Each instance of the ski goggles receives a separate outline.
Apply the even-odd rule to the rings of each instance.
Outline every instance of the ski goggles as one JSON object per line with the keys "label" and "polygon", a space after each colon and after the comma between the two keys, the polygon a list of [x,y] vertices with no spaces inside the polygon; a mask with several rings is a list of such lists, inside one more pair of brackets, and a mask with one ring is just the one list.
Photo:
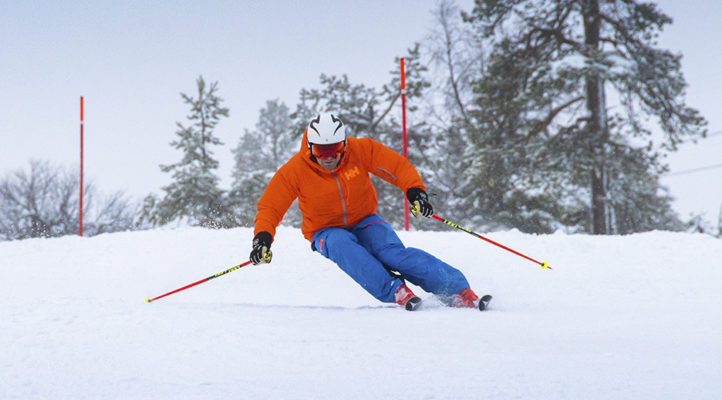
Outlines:
{"label": "ski goggles", "polygon": [[329,144],[311,144],[311,152],[313,156],[317,159],[336,158],[340,157],[343,153],[345,149],[345,141]]}

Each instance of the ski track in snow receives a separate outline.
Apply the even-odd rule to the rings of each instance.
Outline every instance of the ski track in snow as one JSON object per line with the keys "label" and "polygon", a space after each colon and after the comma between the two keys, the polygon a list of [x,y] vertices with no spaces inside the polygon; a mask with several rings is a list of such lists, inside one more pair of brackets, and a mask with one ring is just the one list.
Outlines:
{"label": "ski track in snow", "polygon": [[271,265],[248,266],[150,304],[142,302],[246,261],[252,236],[251,229],[222,230],[182,229],[107,234],[89,238],[69,237],[0,243],[2,272],[0,314],[0,399],[506,399],[719,399],[722,392],[722,290],[722,240],[695,234],[655,232],[625,236],[527,235],[515,231],[491,233],[486,236],[534,258],[548,261],[553,270],[545,271],[528,261],[461,232],[398,232],[406,245],[425,249],[463,271],[478,294],[492,293],[494,298],[488,311],[448,309],[419,288],[413,288],[430,306],[413,314],[396,306],[377,302],[328,260],[313,252],[298,230],[281,227],[276,237]]}

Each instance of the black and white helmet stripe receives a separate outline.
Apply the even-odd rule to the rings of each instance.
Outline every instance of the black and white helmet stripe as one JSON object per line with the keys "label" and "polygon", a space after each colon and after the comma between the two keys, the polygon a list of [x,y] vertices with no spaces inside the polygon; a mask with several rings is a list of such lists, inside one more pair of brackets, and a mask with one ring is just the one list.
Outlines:
{"label": "black and white helmet stripe", "polygon": [[316,134],[320,135],[320,133],[317,128],[316,126],[320,121],[321,117],[319,114],[316,118],[312,119],[309,125],[309,129],[310,129],[316,132]]}
{"label": "black and white helmet stripe", "polygon": [[338,130],[344,127],[344,125],[340,118],[338,118],[332,114],[330,114],[332,121],[338,125],[334,131],[334,136],[338,131]]}

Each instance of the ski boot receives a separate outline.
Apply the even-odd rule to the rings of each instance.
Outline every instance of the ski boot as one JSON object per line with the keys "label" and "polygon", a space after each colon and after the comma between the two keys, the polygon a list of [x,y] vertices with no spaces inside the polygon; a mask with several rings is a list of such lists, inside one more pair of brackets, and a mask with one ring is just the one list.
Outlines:
{"label": "ski boot", "polygon": [[480,299],[470,288],[466,288],[451,296],[450,307],[467,308],[477,308],[481,311],[484,311],[488,306],[492,298],[492,295],[485,295]]}

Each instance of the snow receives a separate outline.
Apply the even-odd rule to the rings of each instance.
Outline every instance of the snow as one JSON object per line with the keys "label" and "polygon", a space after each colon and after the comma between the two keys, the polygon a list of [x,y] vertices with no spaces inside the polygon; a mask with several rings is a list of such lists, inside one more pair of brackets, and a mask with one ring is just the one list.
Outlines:
{"label": "snow", "polygon": [[414,314],[393,305],[378,303],[324,257],[312,252],[298,230],[280,227],[273,248],[275,257],[270,265],[249,266],[146,305],[144,301],[245,262],[253,233],[248,228],[216,231],[186,228],[109,234],[89,238],[69,237],[0,243],[2,269],[0,315],[0,399],[10,399],[494,399],[718,399],[722,390],[722,312],[722,240],[699,234],[655,232],[625,236],[527,235],[516,231],[489,233],[489,238],[551,265],[550,271],[462,232],[398,232],[406,245],[423,248],[462,269],[478,294],[491,293],[495,296],[487,312],[444,308],[430,295],[416,289],[430,307]]}

